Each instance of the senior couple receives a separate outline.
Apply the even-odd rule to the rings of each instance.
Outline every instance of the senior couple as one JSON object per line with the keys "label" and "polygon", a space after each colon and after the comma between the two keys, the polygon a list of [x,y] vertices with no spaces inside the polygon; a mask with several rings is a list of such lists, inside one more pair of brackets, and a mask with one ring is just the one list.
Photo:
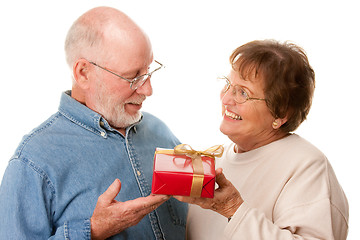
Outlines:
{"label": "senior couple", "polygon": [[148,113],[140,112],[143,100],[152,94],[151,76],[163,66],[154,58],[149,38],[130,18],[119,10],[107,7],[99,7],[90,10],[78,18],[68,32],[65,45],[66,57],[73,76],[72,90],[62,94],[58,112],[24,137],[8,163],[0,189],[0,239],[186,239],[264,239],[268,240],[291,239],[346,239],[348,228],[348,206],[346,198],[325,155],[310,143],[293,132],[306,118],[311,106],[315,84],[314,73],[303,50],[294,44],[282,43],[272,40],[253,41],[236,48],[230,56],[231,71],[222,77],[224,88],[219,89],[223,118],[219,129],[232,141],[225,148],[223,157],[216,159],[216,177],[217,187],[213,198],[200,198],[158,195],[151,194],[152,162],[155,147],[172,148],[180,143],[163,122]]}

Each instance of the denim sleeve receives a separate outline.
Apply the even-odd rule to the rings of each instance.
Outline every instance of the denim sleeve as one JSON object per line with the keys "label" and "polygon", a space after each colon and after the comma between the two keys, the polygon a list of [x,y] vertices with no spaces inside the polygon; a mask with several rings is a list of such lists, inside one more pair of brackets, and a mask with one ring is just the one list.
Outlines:
{"label": "denim sleeve", "polygon": [[64,239],[69,240],[78,240],[76,239],[83,240],[91,240],[91,230],[90,219],[86,219],[84,220],[74,220],[65,222],[61,227],[57,228],[55,235],[49,239],[56,240]]}
{"label": "denim sleeve", "polygon": [[63,223],[58,227],[54,226],[52,217],[53,217],[54,206],[53,202],[54,196],[54,189],[51,182],[43,171],[35,166],[32,162],[26,159],[12,159],[9,163],[2,180],[0,188],[0,239],[91,239],[90,220],[75,220]]}

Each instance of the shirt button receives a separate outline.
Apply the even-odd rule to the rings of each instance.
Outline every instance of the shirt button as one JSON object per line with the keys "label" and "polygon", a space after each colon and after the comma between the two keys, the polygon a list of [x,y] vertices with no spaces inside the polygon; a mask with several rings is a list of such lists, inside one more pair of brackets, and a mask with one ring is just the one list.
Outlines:
{"label": "shirt button", "polygon": [[105,132],[101,132],[101,136],[104,137],[105,137],[106,133]]}
{"label": "shirt button", "polygon": [[104,127],[104,122],[102,121],[100,121],[100,126],[103,127]]}
{"label": "shirt button", "polygon": [[140,176],[141,176],[141,172],[137,170],[137,175]]}

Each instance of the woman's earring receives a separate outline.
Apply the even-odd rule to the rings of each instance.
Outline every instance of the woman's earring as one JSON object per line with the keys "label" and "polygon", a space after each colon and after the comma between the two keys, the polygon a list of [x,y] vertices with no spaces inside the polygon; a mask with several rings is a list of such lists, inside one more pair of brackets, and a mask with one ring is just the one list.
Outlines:
{"label": "woman's earring", "polygon": [[277,128],[278,124],[279,123],[275,120],[272,124],[272,126],[275,130]]}

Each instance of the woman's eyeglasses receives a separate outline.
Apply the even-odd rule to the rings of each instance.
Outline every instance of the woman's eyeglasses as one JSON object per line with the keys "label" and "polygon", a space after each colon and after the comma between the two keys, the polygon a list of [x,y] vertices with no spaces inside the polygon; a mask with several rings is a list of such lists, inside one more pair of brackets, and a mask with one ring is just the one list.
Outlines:
{"label": "woman's eyeglasses", "polygon": [[232,85],[230,81],[227,77],[223,76],[218,78],[221,79],[226,80],[226,83],[222,91],[224,93],[226,93],[232,86],[232,94],[236,103],[240,104],[244,103],[249,100],[257,100],[266,101],[266,99],[261,98],[249,97],[248,93],[239,85]]}

